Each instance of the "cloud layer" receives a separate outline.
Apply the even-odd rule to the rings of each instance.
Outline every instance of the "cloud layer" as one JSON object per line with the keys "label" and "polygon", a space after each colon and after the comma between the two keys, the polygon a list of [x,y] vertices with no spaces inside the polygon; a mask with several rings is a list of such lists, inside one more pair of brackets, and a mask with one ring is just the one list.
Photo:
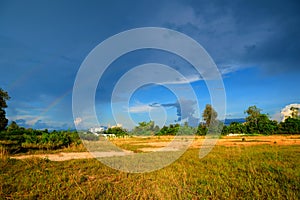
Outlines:
{"label": "cloud layer", "polygon": [[181,123],[186,121],[187,122],[192,126],[197,126],[199,123],[199,117],[197,117],[197,113],[199,115],[197,111],[197,102],[192,100],[182,99],[179,100],[173,103],[160,104],[158,103],[153,103],[148,106],[153,107],[164,107],[169,108],[167,107],[175,108],[177,112],[177,120],[174,122],[178,122]]}

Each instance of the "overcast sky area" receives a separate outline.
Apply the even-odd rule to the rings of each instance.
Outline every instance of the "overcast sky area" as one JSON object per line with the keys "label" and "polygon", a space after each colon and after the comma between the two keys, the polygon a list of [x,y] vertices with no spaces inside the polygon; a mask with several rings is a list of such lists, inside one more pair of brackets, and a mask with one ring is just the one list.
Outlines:
{"label": "overcast sky area", "polygon": [[[107,38],[126,30],[143,27],[163,27],[183,33],[200,43],[215,62],[223,79],[226,95],[226,118],[245,118],[244,112],[250,105],[255,105],[274,119],[280,120],[280,112],[287,104],[300,103],[299,75],[300,69],[300,4],[298,0],[276,1],[214,1],[105,1],[0,1],[0,87],[7,91],[11,97],[6,110],[8,119],[16,121],[21,126],[43,129],[63,129],[74,128],[74,121],[72,113],[72,92],[76,75],[82,63],[91,50]],[[204,106],[211,101],[209,92],[204,81],[187,61],[171,53],[150,49],[143,49],[121,56],[110,65],[100,79],[95,98],[96,114],[101,125],[116,124],[111,107],[115,109],[114,113],[122,122],[122,116],[129,113],[135,122],[154,120],[164,121],[168,124],[185,120],[192,124],[200,122]],[[144,63],[159,63],[169,66],[182,74],[186,79],[167,84],[185,98],[178,99],[166,86],[148,85],[141,87],[130,96],[130,102],[123,102],[120,96],[112,103],[112,93],[117,83],[125,73]],[[195,92],[196,99],[185,93],[190,85]],[[147,77],[147,73],[140,72],[140,78]],[[179,104],[186,109],[182,113],[178,108]],[[133,83],[128,82],[121,85],[125,88]],[[92,122],[85,127],[96,125]],[[167,76],[160,74],[168,82]],[[78,124],[85,119],[77,119]]]}

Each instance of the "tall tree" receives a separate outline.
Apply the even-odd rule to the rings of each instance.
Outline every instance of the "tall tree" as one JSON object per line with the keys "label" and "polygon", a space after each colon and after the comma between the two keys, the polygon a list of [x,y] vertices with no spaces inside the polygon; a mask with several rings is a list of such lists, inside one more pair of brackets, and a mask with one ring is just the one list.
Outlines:
{"label": "tall tree", "polygon": [[154,121],[151,121],[147,122],[139,122],[139,125],[135,127],[132,131],[133,134],[138,135],[150,135],[154,134],[154,128],[155,126]]}
{"label": "tall tree", "polygon": [[0,89],[0,131],[5,129],[5,128],[7,125],[8,121],[6,117],[6,113],[4,109],[7,108],[7,104],[6,101],[10,99],[10,98],[7,92],[5,91],[1,88]]}
{"label": "tall tree", "polygon": [[246,118],[246,122],[248,126],[249,132],[253,132],[252,133],[257,131],[258,129],[258,121],[261,114],[261,109],[257,108],[254,104],[254,106],[251,106],[244,112],[249,115]]}
{"label": "tall tree", "polygon": [[214,123],[217,122],[217,118],[218,114],[217,113],[210,104],[207,104],[203,112],[202,116],[204,121],[205,121],[207,127],[208,126],[216,124]]}
{"label": "tall tree", "polygon": [[246,124],[247,132],[250,133],[256,133],[269,135],[270,134],[274,134],[277,130],[278,129],[277,122],[273,120],[270,120],[268,115],[266,114],[261,114],[261,109],[260,109],[255,106],[251,106],[244,112],[248,114],[248,115],[246,118]]}

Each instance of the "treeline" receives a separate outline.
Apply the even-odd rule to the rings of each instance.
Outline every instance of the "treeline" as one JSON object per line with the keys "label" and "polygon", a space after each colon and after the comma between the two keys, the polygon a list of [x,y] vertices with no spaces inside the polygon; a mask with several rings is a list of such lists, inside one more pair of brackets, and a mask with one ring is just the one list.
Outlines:
{"label": "treeline", "polygon": [[246,123],[241,123],[233,122],[228,126],[224,126],[222,130],[222,135],[227,135],[231,133],[244,134],[261,134],[265,135],[278,134],[300,134],[300,120],[298,112],[298,108],[291,108],[292,115],[283,121],[279,123],[275,120],[271,120],[267,114],[262,114],[260,109],[255,106],[251,106],[244,112],[248,115],[246,118]]}
{"label": "treeline", "polygon": [[[300,134],[300,119],[297,112],[283,122],[278,123],[278,122],[269,118],[267,114],[262,114],[260,109],[255,106],[249,107],[245,112],[247,116],[244,123],[232,122],[228,126],[222,125],[224,124],[217,119],[217,114],[213,108],[209,105],[208,105],[202,115],[204,122],[200,123],[198,127],[192,127],[185,123],[184,125],[172,124],[161,128],[155,125],[154,121],[144,122],[140,122],[133,130],[129,131],[120,127],[110,128],[101,134],[114,135],[115,137],[134,136],[147,136],[152,135],[156,136],[173,135],[205,135],[208,133],[221,133],[222,135],[235,134],[260,134],[264,135],[279,134]],[[29,150],[36,150],[40,149],[51,150],[63,148],[81,144],[81,139],[98,141],[100,137],[92,133],[78,133],[77,131],[63,130],[59,131],[37,130],[30,128],[25,128],[18,126],[14,121],[10,125],[0,132],[0,146],[4,146],[11,153],[25,152]]]}
{"label": "treeline", "polygon": [[222,135],[235,134],[258,134],[262,135],[283,134],[300,134],[300,120],[298,110],[297,108],[291,108],[292,115],[283,121],[279,123],[275,120],[271,120],[267,114],[263,114],[260,109],[255,106],[250,106],[245,112],[247,116],[244,123],[235,122],[231,122],[230,125],[225,125],[217,119],[218,114],[212,107],[211,105],[207,105],[202,115],[204,122],[200,123],[197,127],[190,127],[186,122],[183,126],[178,124],[171,124],[168,126],[164,126],[160,129],[153,121],[147,122],[140,122],[133,130],[129,132],[124,129],[120,128],[114,130],[112,129],[107,132],[112,133],[118,135],[118,132],[122,133],[122,135],[154,135],[158,136],[169,135],[205,135],[208,133],[221,133]]}
{"label": "treeline", "polygon": [[[236,134],[261,134],[265,135],[278,134],[300,134],[300,126],[299,109],[292,107],[291,110],[291,116],[284,121],[279,123],[275,120],[271,120],[267,114],[263,114],[260,109],[255,106],[250,106],[245,112],[247,116],[244,123],[233,122],[229,125],[225,126],[217,118],[218,114],[211,105],[207,104],[202,114],[203,121],[196,127],[190,127],[186,122],[184,125],[174,124],[160,128],[153,121],[147,122],[140,122],[133,130],[128,131],[120,127],[110,128],[102,133],[110,136],[123,137],[129,135],[154,135],[158,136],[169,135],[205,135],[209,133],[220,133],[223,135],[227,135],[231,133]],[[87,140],[99,140],[99,136],[92,133],[79,133],[76,131],[60,131],[36,130],[28,128],[19,127],[14,121],[7,127],[8,121],[6,118],[5,108],[7,108],[6,101],[10,99],[8,93],[0,88],[0,147],[4,147],[13,153],[33,149],[57,149],[80,144],[82,139]]]}
{"label": "treeline", "polygon": [[19,127],[16,122],[12,122],[7,128],[8,129],[0,131],[0,145],[3,146],[12,153],[25,152],[29,150],[35,150],[39,149],[52,150],[68,147],[71,145],[77,145],[81,143],[80,137],[76,131],[56,131],[56,130],[49,132],[47,129],[43,130],[35,130],[31,128],[25,129],[27,128]]}

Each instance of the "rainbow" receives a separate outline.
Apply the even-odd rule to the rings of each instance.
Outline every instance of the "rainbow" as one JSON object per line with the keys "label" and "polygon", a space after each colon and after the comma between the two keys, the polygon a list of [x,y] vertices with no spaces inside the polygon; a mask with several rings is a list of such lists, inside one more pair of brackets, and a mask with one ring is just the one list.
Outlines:
{"label": "rainbow", "polygon": [[37,66],[32,67],[27,71],[25,72],[21,75],[14,81],[8,86],[8,90],[10,91],[14,89],[16,87],[22,85],[22,83],[23,83],[37,72],[39,68],[38,64]]}
{"label": "rainbow", "polygon": [[72,92],[73,88],[72,88],[68,90],[60,96],[55,99],[42,111],[40,115],[36,117],[33,121],[35,123],[50,110],[54,107],[60,102],[69,94]]}

